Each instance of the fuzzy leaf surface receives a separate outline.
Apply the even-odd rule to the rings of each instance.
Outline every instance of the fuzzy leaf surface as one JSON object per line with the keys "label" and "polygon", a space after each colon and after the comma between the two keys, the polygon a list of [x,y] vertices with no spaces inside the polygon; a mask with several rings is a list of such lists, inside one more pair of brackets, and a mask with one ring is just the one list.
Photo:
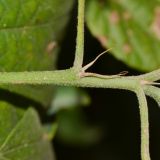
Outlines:
{"label": "fuzzy leaf surface", "polygon": [[41,125],[38,117],[36,111],[31,108],[30,108],[26,111],[21,110],[23,109],[18,109],[13,106],[9,104],[4,102],[0,102],[0,155],[0,160],[33,160],[31,159],[38,160],[54,160],[54,158],[51,145],[45,137],[44,131]]}
{"label": "fuzzy leaf surface", "polygon": [[150,1],[140,0],[106,0],[102,1],[96,0],[89,0],[87,8],[87,22],[88,26],[92,33],[101,43],[105,48],[112,48],[112,54],[118,59],[122,61],[131,67],[143,71],[150,71],[156,69],[160,67],[160,53],[159,55],[160,47],[160,29],[159,25],[160,19],[160,2],[157,0]]}
{"label": "fuzzy leaf surface", "polygon": [[[0,71],[10,72],[17,71],[33,71],[52,70],[55,68],[55,64],[57,55],[56,55],[59,48],[59,42],[63,36],[63,32],[69,17],[69,13],[74,1],[72,0],[62,1],[64,0],[25,0],[21,1],[17,0],[16,1],[10,0],[1,0],[0,3]],[[23,95],[35,100],[41,103],[46,104],[48,100],[52,95],[52,90],[46,87],[33,87],[29,86],[25,88],[17,87],[9,87],[3,86],[11,91],[16,92]]]}

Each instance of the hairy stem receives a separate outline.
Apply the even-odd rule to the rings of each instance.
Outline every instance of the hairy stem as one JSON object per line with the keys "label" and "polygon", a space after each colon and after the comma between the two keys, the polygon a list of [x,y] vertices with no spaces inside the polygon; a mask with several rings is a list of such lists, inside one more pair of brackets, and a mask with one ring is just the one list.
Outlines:
{"label": "hairy stem", "polygon": [[141,127],[141,159],[144,160],[152,160],[150,159],[149,146],[149,126],[148,109],[146,97],[143,90],[141,86],[139,86],[136,90],[137,98],[138,96],[139,106],[140,111]]}
{"label": "hairy stem", "polygon": [[135,76],[135,79],[141,79],[151,81],[155,81],[160,80],[160,69],[158,69],[149,73],[143,74],[139,76]]}
{"label": "hairy stem", "polygon": [[[141,127],[141,154],[142,160],[150,160],[149,149],[149,133],[148,116],[148,112],[146,98],[144,93],[145,90],[147,94],[151,94],[145,86],[141,84],[142,79],[137,77],[131,76],[120,77],[110,78],[106,79],[97,77],[91,77],[77,78],[77,74],[76,74],[74,69],[69,69],[67,70],[54,71],[32,72],[6,72],[0,73],[0,85],[12,85],[16,84],[18,85],[22,84],[29,85],[61,85],[70,86],[85,87],[104,88],[123,89],[136,92],[139,102],[140,109]],[[144,91],[143,90],[144,87]]]}
{"label": "hairy stem", "polygon": [[85,0],[78,0],[78,18],[77,33],[76,47],[75,58],[74,63],[74,67],[76,71],[80,71],[82,67],[83,60],[84,50],[84,16],[85,4]]}
{"label": "hairy stem", "polygon": [[69,69],[67,70],[52,71],[32,72],[0,72],[0,85],[12,85],[16,84],[21,85],[19,84],[32,85],[64,85],[69,86],[86,87],[103,88],[107,88],[124,89],[134,91],[135,88],[139,82],[138,80],[132,79],[129,77],[120,77],[108,79],[104,79],[97,77],[91,77],[77,78],[77,76],[74,70],[75,69]]}
{"label": "hairy stem", "polygon": [[145,94],[149,96],[155,100],[158,104],[159,107],[160,105],[160,88],[154,86],[148,85],[147,85],[143,87]]}

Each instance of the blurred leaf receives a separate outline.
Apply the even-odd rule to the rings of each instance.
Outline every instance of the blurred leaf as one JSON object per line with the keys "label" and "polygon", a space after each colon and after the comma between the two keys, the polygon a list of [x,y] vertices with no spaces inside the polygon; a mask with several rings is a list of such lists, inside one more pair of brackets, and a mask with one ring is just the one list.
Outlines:
{"label": "blurred leaf", "polygon": [[50,140],[51,140],[55,137],[58,126],[58,124],[56,123],[49,123],[45,125],[44,124],[44,129],[46,136],[47,139]]}
{"label": "blurred leaf", "polygon": [[87,93],[82,90],[78,88],[70,87],[58,87],[56,91],[55,92],[54,97],[52,101],[52,105],[48,113],[51,114],[52,114],[64,109],[68,109],[73,108],[79,106],[88,106],[90,102],[90,98],[88,94],[87,96]]}
{"label": "blurred leaf", "polygon": [[65,143],[69,145],[73,145],[84,146],[92,145],[98,141],[100,137],[100,130],[97,128],[89,126],[86,121],[84,115],[84,114],[80,108],[73,108],[69,110],[63,110],[59,112],[57,116],[58,118],[58,131],[57,135],[58,139]]}
{"label": "blurred leaf", "polygon": [[88,26],[92,33],[101,43],[105,48],[113,48],[112,53],[116,58],[122,61],[132,67],[144,71],[150,71],[160,67],[160,53],[159,55],[160,47],[160,29],[159,25],[160,21],[160,1],[156,0],[149,1],[141,0],[102,0],[104,1],[96,0],[88,0],[87,15],[87,22]]}
{"label": "blurred leaf", "polygon": [[38,117],[36,113],[32,108],[28,109],[25,113],[23,110],[15,108],[15,107],[7,103],[1,102],[0,105],[0,155],[0,159],[3,160],[10,160],[8,159],[16,160],[20,159],[21,160],[43,160],[48,159],[46,160],[51,160],[55,159],[53,157],[52,148],[49,142],[45,139],[45,135],[39,121]]}
{"label": "blurred leaf", "polygon": [[[82,89],[71,87],[57,87],[56,91],[54,93],[54,97],[53,99],[51,108],[49,109],[48,114],[53,114],[58,113],[56,114],[57,118],[57,134],[56,134],[59,140],[70,145],[90,145],[98,141],[99,137],[99,131],[97,128],[89,126],[86,121],[84,116],[84,112],[82,111],[81,106],[89,106],[90,102],[90,98],[88,94],[84,91]],[[53,123],[53,127],[50,123],[47,127],[49,129],[48,136],[49,134],[52,138],[52,127],[54,128],[55,123]],[[53,137],[54,135],[55,131],[54,133],[53,131]]]}
{"label": "blurred leaf", "polygon": [[[56,53],[59,47],[58,45],[59,41],[63,35],[63,31],[69,17],[69,12],[73,4],[74,0],[66,0],[68,1],[60,0],[23,0],[23,5],[21,1],[6,0],[4,1],[0,1],[0,45],[0,71],[20,71],[53,70],[54,68],[57,55]],[[42,97],[43,96],[47,98],[52,96],[52,90],[48,88],[44,87],[39,88],[29,86],[25,88],[19,90],[19,86],[18,88],[10,86],[3,86],[3,88],[9,88],[9,90],[14,91],[28,97],[33,99],[41,103],[47,104],[48,100]],[[40,94],[36,93],[40,92]]]}

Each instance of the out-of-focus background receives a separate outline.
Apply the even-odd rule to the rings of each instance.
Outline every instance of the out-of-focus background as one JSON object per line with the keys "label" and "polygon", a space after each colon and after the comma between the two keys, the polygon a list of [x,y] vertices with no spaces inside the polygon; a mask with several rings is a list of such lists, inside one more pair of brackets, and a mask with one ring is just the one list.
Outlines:
{"label": "out-of-focus background", "polygon": [[[62,110],[56,116],[59,122],[58,132],[53,142],[56,154],[57,154],[57,160],[86,160],[90,159],[95,160],[140,160],[140,123],[138,106],[136,96],[132,93],[125,91],[106,89],[92,89],[88,88],[77,90],[73,88],[58,88],[53,106],[61,106]],[[58,69],[63,69],[71,67],[74,59],[76,31],[77,8],[75,4],[72,14],[66,33],[65,38],[62,43],[62,47],[58,59]],[[150,124],[150,148],[152,160],[160,160],[160,109],[156,103],[148,97]],[[130,75],[136,75],[144,73],[129,67],[122,62],[113,57],[111,54],[106,54],[98,60],[90,70],[90,71],[102,74],[115,74],[121,71],[128,71]],[[88,63],[96,57],[100,53],[105,50],[96,38],[92,36],[88,28],[85,26],[85,51],[84,64]],[[66,98],[58,99],[59,95]],[[68,95],[68,98],[67,98],[63,95]],[[66,107],[71,106],[69,109]]]}

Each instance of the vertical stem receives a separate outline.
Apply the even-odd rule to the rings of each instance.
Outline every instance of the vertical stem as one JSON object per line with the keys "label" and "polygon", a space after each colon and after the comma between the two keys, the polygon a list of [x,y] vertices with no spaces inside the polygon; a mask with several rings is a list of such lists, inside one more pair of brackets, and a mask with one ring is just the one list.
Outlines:
{"label": "vertical stem", "polygon": [[146,97],[142,88],[140,87],[138,87],[138,89],[136,91],[139,103],[140,114],[141,126],[141,159],[144,160],[152,160],[150,159],[149,146],[149,124],[148,109]]}
{"label": "vertical stem", "polygon": [[83,60],[84,48],[84,16],[85,4],[85,0],[78,0],[78,18],[77,33],[76,45],[75,58],[74,63],[74,67],[76,71],[80,71],[80,70],[82,67]]}

